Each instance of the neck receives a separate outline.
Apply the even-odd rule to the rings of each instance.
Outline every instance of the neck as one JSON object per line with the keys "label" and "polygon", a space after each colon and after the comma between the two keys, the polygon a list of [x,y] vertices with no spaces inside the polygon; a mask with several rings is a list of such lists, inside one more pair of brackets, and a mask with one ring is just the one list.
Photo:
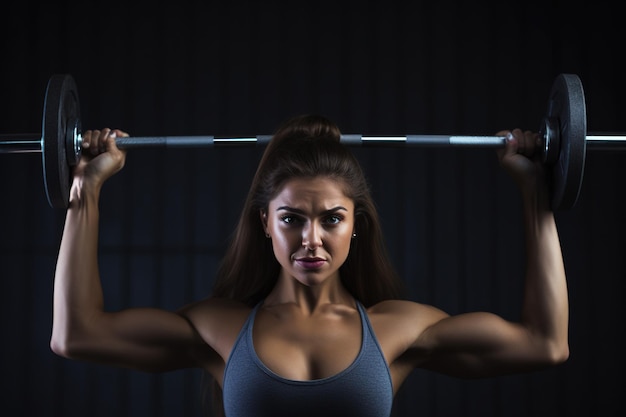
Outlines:
{"label": "neck", "polygon": [[276,284],[273,289],[263,302],[265,306],[288,304],[295,305],[304,310],[312,312],[329,305],[343,305],[354,306],[354,298],[344,287],[338,275],[328,278],[321,283],[309,284],[304,284],[291,276],[287,276],[282,270]]}

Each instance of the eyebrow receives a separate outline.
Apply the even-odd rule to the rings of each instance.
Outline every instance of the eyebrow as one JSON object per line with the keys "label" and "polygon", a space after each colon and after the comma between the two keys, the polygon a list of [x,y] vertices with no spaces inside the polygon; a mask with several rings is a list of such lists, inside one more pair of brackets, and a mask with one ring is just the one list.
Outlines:
{"label": "eyebrow", "polygon": [[[304,215],[305,214],[304,210],[299,209],[297,208],[286,206],[281,206],[276,209],[276,211],[280,211],[282,210]],[[345,207],[341,206],[337,206],[330,209],[324,211],[321,213],[325,215],[327,214],[331,214],[342,210],[347,212],[348,211]]]}

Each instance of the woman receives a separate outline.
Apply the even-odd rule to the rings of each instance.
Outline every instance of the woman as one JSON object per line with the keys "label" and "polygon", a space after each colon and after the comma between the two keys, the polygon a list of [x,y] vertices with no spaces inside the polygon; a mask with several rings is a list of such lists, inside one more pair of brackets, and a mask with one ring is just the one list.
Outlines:
{"label": "woman", "polygon": [[515,323],[486,312],[449,315],[435,307],[400,299],[400,284],[387,256],[377,214],[364,176],[354,156],[339,142],[340,131],[333,123],[319,116],[299,116],[284,123],[268,144],[254,178],[237,228],[218,274],[213,295],[174,312],[144,308],[105,313],[97,260],[98,200],[103,183],[123,167],[126,153],[116,147],[114,137],[127,134],[118,130],[86,131],[83,137],[84,155],[76,166],[55,278],[52,350],[65,357],[154,372],[194,367],[206,370],[222,390],[225,416],[327,415],[390,416],[393,398],[406,378],[417,367],[465,378],[473,378],[529,371],[563,362],[568,356],[568,303],[565,273],[555,221],[550,208],[547,182],[541,165],[533,160],[538,135],[517,129],[497,133],[508,138],[505,148],[497,152],[501,163],[513,176],[522,193],[527,257],[522,321]]}

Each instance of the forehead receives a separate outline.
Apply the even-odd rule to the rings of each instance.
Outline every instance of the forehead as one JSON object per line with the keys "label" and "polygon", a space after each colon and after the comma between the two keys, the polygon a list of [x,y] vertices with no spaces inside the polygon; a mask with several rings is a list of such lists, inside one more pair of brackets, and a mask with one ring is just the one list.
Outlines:
{"label": "forehead", "polygon": [[287,205],[291,207],[297,208],[301,206],[319,206],[323,208],[328,208],[341,205],[347,208],[354,206],[352,200],[345,193],[345,181],[327,177],[315,177],[313,178],[295,178],[287,181],[279,192],[270,202],[270,206],[274,204]]}

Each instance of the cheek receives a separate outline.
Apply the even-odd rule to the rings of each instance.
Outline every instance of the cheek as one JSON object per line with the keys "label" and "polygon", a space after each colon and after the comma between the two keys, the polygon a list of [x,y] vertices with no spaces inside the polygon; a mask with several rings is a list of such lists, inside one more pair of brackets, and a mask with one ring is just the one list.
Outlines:
{"label": "cheek", "polygon": [[288,256],[299,247],[300,243],[300,238],[294,234],[289,234],[276,228],[271,232],[272,238],[272,245],[275,253],[277,257],[284,256]]}
{"label": "cheek", "polygon": [[349,229],[349,231],[334,236],[330,236],[325,239],[325,249],[337,255],[347,256],[352,242],[352,233]]}
{"label": "cheek", "polygon": [[349,252],[351,247],[352,241],[352,233],[351,233],[342,241],[341,246],[342,244],[342,252],[345,252],[345,255],[346,257]]}
{"label": "cheek", "polygon": [[349,246],[352,240],[353,232],[354,228],[351,224],[347,224],[343,227],[342,227],[340,232],[338,232],[337,237],[337,242],[341,242],[339,243],[344,246]]}

